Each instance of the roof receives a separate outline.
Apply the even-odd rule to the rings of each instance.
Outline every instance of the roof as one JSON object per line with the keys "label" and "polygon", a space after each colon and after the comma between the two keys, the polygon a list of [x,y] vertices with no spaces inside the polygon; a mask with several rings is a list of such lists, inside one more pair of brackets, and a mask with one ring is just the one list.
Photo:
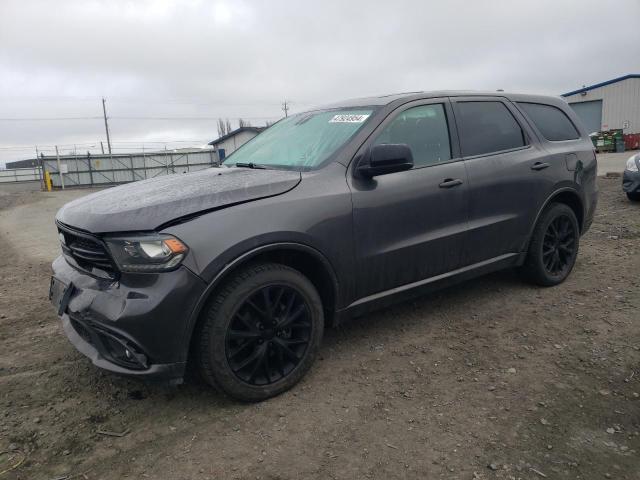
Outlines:
{"label": "roof", "polygon": [[38,159],[25,159],[27,160],[23,160],[8,162],[6,162],[5,167],[7,169],[26,168],[38,166]]}
{"label": "roof", "polygon": [[561,96],[565,97],[588,91],[594,89],[598,88],[612,84],[629,79],[636,78],[640,78],[640,74],[628,74],[623,76],[589,86],[576,90],[562,94]]}
{"label": "roof", "polygon": [[483,91],[461,90],[443,90],[439,91],[433,91],[413,92],[367,97],[347,100],[332,104],[320,107],[314,110],[345,108],[376,106],[384,106],[395,102],[402,103],[414,100],[444,97],[472,97],[474,96],[507,98],[513,101],[524,101],[548,103],[552,103],[563,102],[557,97],[512,93],[501,91]]}
{"label": "roof", "polygon": [[230,138],[243,132],[248,132],[259,133],[267,127],[260,127],[244,126],[246,127],[241,127],[230,132],[217,139],[210,142],[207,144],[214,146]]}

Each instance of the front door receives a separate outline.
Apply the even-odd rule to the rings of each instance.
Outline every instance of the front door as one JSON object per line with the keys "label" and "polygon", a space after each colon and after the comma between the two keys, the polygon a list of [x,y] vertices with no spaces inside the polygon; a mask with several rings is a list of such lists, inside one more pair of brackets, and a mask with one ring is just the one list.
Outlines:
{"label": "front door", "polygon": [[414,169],[379,176],[369,179],[349,178],[349,184],[352,192],[358,299],[364,297],[445,273],[461,267],[467,227],[467,177],[464,162],[460,160],[455,138],[451,107],[447,98],[433,101],[420,101],[401,107],[381,124],[363,148],[378,144],[406,144],[411,148],[414,161]]}

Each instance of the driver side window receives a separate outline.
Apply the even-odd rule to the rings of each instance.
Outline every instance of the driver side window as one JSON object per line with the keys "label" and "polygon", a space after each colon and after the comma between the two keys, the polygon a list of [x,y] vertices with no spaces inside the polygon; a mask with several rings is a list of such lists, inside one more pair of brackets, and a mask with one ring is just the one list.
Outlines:
{"label": "driver side window", "polygon": [[413,153],[414,167],[418,168],[445,162],[451,159],[450,140],[445,110],[443,104],[429,104],[410,108],[402,112],[389,124],[383,130],[375,140],[374,145],[385,144],[407,144]]}

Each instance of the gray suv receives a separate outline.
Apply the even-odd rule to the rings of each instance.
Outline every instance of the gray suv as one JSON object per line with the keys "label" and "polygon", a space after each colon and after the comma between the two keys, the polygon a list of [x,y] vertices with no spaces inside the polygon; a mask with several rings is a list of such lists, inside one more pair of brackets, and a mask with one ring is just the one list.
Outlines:
{"label": "gray suv", "polygon": [[167,176],[107,189],[68,203],[55,217],[63,254],[54,261],[50,295],[69,340],[98,367],[129,376],[180,383],[189,363],[211,384],[232,397],[247,401],[263,400],[291,388],[309,369],[319,349],[325,325],[498,269],[517,267],[527,279],[538,285],[553,286],[565,280],[575,264],[581,234],[589,228],[597,202],[596,159],[591,141],[573,111],[559,98],[501,93],[455,92],[424,92],[352,100],[284,118],[240,148],[220,166],[188,174]]}

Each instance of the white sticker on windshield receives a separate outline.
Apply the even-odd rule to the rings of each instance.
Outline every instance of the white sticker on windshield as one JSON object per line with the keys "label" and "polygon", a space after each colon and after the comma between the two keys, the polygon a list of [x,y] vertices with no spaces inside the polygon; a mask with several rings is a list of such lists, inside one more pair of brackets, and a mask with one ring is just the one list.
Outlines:
{"label": "white sticker on windshield", "polygon": [[362,123],[371,115],[367,114],[339,114],[332,117],[329,121],[329,123]]}

